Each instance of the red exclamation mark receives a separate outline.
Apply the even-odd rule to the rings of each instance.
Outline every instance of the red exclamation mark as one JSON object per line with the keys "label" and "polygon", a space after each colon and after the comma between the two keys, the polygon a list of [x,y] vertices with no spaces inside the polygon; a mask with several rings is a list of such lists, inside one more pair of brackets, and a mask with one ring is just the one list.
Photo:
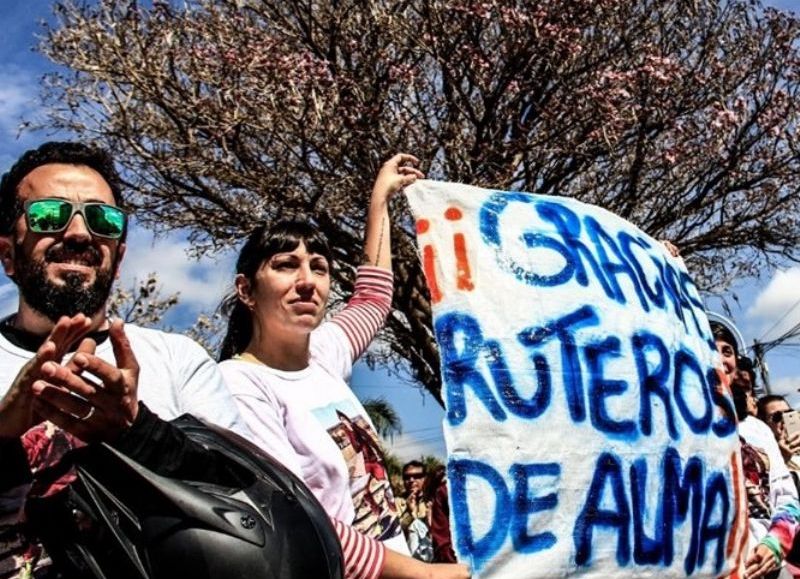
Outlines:
{"label": "red exclamation mark", "polygon": [[[474,289],[474,285],[471,279],[471,274],[466,249],[466,242],[463,233],[456,233],[454,236],[454,250],[456,258],[457,276],[457,288],[461,290],[470,291]],[[450,207],[445,211],[444,215],[447,220],[454,221],[459,221],[462,217],[462,213],[458,208]]]}
{"label": "red exclamation mark", "polygon": [[[427,244],[423,246],[422,253],[423,268],[428,284],[432,302],[437,303],[443,298],[442,293],[438,285],[435,268],[435,250],[432,244]],[[416,224],[417,231],[418,235],[422,235],[428,231],[430,227],[430,222],[426,219],[419,219]]]}

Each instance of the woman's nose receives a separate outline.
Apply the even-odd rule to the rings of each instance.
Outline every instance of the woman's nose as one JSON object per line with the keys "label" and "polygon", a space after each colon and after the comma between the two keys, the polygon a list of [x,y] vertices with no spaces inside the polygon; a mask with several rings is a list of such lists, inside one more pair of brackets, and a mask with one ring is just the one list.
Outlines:
{"label": "woman's nose", "polygon": [[298,268],[298,271],[296,281],[296,285],[300,288],[314,288],[314,283],[313,273],[310,267],[306,265],[303,265]]}

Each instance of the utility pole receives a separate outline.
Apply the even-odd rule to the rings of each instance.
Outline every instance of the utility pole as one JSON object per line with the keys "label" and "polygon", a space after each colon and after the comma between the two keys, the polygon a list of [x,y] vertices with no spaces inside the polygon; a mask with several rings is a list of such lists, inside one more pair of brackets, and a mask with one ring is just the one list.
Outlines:
{"label": "utility pole", "polygon": [[767,395],[771,394],[771,391],[769,383],[769,373],[765,357],[766,350],[765,349],[764,344],[754,340],[753,347],[753,353],[755,365],[758,369],[764,389],[764,393]]}

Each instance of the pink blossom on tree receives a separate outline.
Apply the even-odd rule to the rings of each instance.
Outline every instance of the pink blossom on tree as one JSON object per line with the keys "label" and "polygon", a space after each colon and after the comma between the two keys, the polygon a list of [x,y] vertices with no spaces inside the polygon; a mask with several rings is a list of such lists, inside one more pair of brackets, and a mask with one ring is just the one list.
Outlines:
{"label": "pink blossom on tree", "polygon": [[[113,148],[126,172],[132,203],[144,223],[157,231],[188,230],[198,254],[234,245],[256,221],[291,215],[312,217],[328,235],[340,264],[334,275],[342,289],[349,290],[360,255],[362,227],[371,181],[382,161],[396,150],[410,151],[425,160],[428,176],[486,186],[570,196],[602,206],[636,223],[655,237],[674,240],[703,288],[721,289],[732,279],[757,273],[777,259],[798,259],[800,164],[798,153],[798,20],[749,0],[315,0],[188,0],[184,3],[105,0],[89,3],[57,2],[58,23],[46,30],[40,50],[65,69],[45,79],[44,96],[50,108],[49,127],[73,131]],[[439,396],[438,359],[431,332],[428,297],[414,249],[412,224],[397,210],[394,225],[398,278],[394,312],[374,360],[402,361],[421,385]]]}

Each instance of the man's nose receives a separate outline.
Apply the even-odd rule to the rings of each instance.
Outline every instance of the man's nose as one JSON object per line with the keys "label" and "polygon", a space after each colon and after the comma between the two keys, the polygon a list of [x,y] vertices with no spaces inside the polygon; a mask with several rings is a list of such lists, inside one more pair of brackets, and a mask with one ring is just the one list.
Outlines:
{"label": "man's nose", "polygon": [[87,226],[83,214],[76,212],[72,217],[64,232],[64,238],[76,241],[90,241],[92,236]]}

